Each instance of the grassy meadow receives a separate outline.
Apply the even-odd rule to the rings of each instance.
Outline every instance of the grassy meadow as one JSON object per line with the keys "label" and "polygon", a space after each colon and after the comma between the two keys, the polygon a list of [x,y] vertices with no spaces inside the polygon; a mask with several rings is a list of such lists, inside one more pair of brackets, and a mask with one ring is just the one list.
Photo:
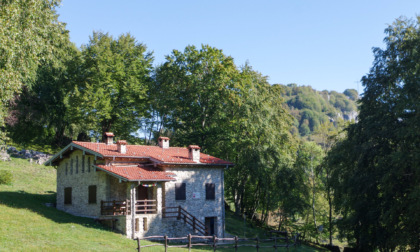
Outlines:
{"label": "grassy meadow", "polygon": [[[0,170],[6,170],[11,172],[13,176],[13,181],[11,185],[0,185],[0,251],[80,251],[136,251],[137,243],[98,224],[93,220],[88,218],[76,217],[58,210],[52,207],[48,207],[44,204],[55,202],[56,180],[56,170],[52,167],[47,167],[42,165],[30,164],[27,160],[13,158],[10,162],[0,161]],[[233,235],[243,236],[244,226],[243,220],[227,213],[226,230]],[[255,236],[264,237],[264,231],[250,227],[250,223],[246,223],[246,236],[251,237]],[[303,245],[297,248],[292,248],[288,251],[319,251],[314,248]],[[142,248],[142,251],[164,251],[163,247]],[[195,248],[191,251],[203,251],[210,250],[210,248]],[[240,248],[239,251],[256,251],[256,249],[248,248]],[[169,251],[186,251],[186,249],[180,249],[170,248]],[[218,249],[218,251],[233,251],[233,249]],[[260,249],[260,251],[271,251],[274,249]],[[148,244],[143,240],[141,244]]]}

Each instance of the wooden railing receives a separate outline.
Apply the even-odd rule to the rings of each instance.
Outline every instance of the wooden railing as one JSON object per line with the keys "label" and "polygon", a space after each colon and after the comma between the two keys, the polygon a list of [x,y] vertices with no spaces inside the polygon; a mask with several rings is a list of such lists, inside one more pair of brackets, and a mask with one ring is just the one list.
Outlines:
{"label": "wooden railing", "polygon": [[136,215],[137,214],[156,214],[157,212],[157,200],[137,200],[135,206]]}
{"label": "wooden railing", "polygon": [[165,218],[176,218],[179,220],[183,220],[184,222],[185,223],[190,225],[193,229],[193,230],[198,232],[204,235],[208,235],[209,234],[208,229],[207,231],[204,223],[203,223],[194,216],[180,206],[176,207],[167,207],[163,208],[162,217]]}
{"label": "wooden railing", "polygon": [[127,215],[128,212],[129,214],[129,207],[130,205],[128,200],[122,200],[118,201],[114,200],[112,201],[101,201],[101,215]]}
{"label": "wooden railing", "polygon": [[[112,201],[101,201],[101,215],[127,215],[131,214],[131,207],[130,200],[114,200]],[[136,200],[135,206],[135,210],[136,214],[156,214],[157,212],[157,200]]]}

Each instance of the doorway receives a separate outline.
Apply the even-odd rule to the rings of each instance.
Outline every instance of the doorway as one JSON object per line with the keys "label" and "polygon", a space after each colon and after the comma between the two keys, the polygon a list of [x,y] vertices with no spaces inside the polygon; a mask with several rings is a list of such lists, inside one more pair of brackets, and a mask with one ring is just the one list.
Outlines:
{"label": "doorway", "polygon": [[205,217],[205,228],[207,232],[208,235],[214,235],[216,230],[216,223],[217,217]]}

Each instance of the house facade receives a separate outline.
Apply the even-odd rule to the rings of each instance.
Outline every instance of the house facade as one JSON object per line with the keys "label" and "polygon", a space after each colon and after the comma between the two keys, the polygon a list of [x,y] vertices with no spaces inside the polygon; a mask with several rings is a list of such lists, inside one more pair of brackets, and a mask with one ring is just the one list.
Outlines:
{"label": "house facade", "polygon": [[169,146],[170,138],[160,137],[158,146],[127,145],[126,141],[121,140],[114,143],[112,133],[106,133],[105,143],[95,143],[74,141],[48,160],[45,164],[57,166],[57,209],[67,212],[74,215],[94,218],[108,222],[117,230],[132,238],[156,235],[167,235],[171,237],[179,236],[188,234],[213,235],[224,237],[224,169],[234,164],[200,152],[200,147],[192,144],[187,148]]}

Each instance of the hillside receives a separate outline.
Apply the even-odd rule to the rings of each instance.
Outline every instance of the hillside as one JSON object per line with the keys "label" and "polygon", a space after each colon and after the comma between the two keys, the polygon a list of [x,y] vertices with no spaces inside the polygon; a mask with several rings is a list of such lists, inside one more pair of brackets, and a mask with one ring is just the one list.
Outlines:
{"label": "hillside", "polygon": [[[45,205],[55,201],[56,179],[56,171],[53,167],[33,164],[24,159],[13,158],[10,162],[0,161],[0,171],[4,170],[12,172],[14,182],[10,185],[0,185],[0,238],[0,251],[38,251],[42,250],[51,251],[135,251],[137,246],[136,241],[128,239],[121,235],[110,231],[98,224],[92,219],[74,216]],[[241,218],[234,217],[231,213],[227,215],[227,231],[237,235],[242,233],[243,222]],[[253,231],[247,223],[247,236],[260,235],[264,232],[260,230]],[[303,245],[295,249],[291,249],[288,251],[319,251]],[[145,249],[145,251],[164,251],[162,247]],[[210,251],[210,247],[201,249],[192,249],[192,251]],[[170,251],[188,251],[185,249],[177,249],[171,248]],[[255,249],[244,248],[240,251],[255,251]],[[220,251],[234,251],[225,249]]]}
{"label": "hillside", "polygon": [[357,113],[357,106],[356,101],[358,98],[358,94],[356,90],[352,89],[348,89],[341,93],[334,91],[318,91],[313,89],[309,86],[299,86],[296,84],[290,84],[286,85],[281,85],[283,89],[283,97],[285,100],[285,104],[290,113],[294,118],[293,133],[299,134],[304,137],[309,135],[318,129],[318,126],[326,122],[331,122],[335,123],[339,120],[351,121],[356,119]]}

